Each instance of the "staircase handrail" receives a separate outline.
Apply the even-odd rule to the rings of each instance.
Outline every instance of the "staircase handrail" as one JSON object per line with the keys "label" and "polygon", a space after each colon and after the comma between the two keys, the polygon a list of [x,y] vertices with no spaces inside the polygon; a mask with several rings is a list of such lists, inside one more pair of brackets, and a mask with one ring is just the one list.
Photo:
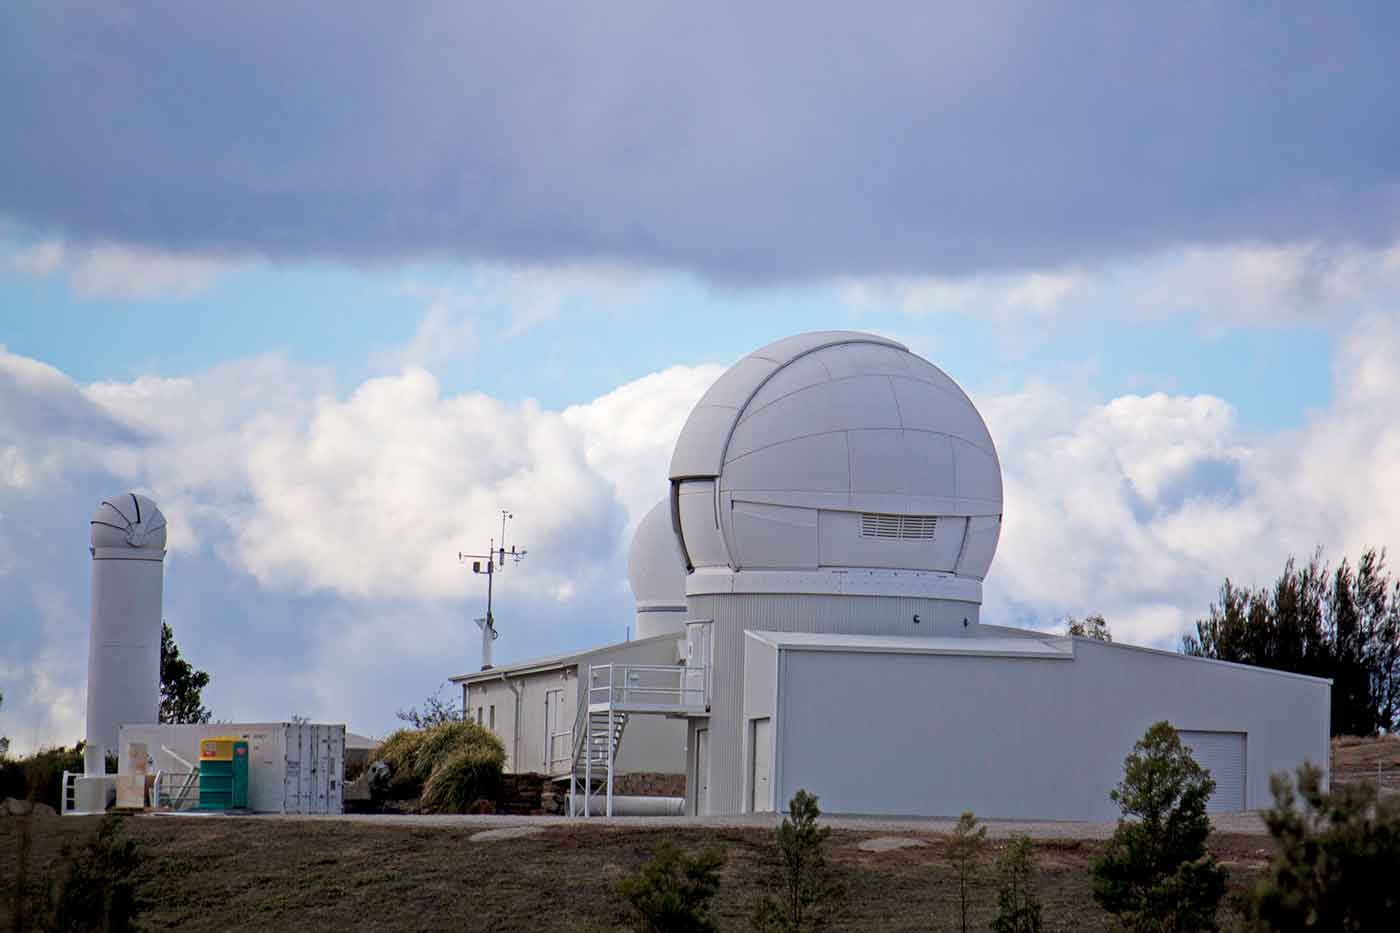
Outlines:
{"label": "staircase handrail", "polygon": [[[698,668],[681,665],[617,664],[589,665],[588,705],[637,702],[684,707],[704,707],[708,696],[709,672],[707,667]],[[651,683],[641,684],[642,675],[662,675],[661,679],[674,678],[676,685],[656,684],[654,676],[646,679]],[[692,686],[690,680],[698,672],[700,684]],[[602,676],[606,674],[606,683],[599,684]],[[633,684],[633,674],[638,683]]]}

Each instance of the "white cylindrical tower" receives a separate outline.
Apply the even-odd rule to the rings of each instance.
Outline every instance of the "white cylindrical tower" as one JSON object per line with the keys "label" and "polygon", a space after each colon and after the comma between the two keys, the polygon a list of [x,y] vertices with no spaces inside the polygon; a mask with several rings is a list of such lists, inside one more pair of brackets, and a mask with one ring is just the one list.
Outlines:
{"label": "white cylindrical tower", "polygon": [[86,721],[87,773],[101,773],[104,754],[117,752],[118,727],[123,724],[156,723],[160,704],[160,655],[166,520],[153,501],[134,492],[103,500],[91,521],[92,595]]}
{"label": "white cylindrical tower", "polygon": [[635,531],[629,554],[629,580],[636,604],[636,637],[643,638],[666,634],[683,635],[687,608],[685,585],[686,572],[672,525],[669,500],[662,499],[648,512]]}
{"label": "white cylindrical tower", "polygon": [[1001,526],[1003,491],[998,457],[987,427],[969,398],[947,374],[896,341],[860,332],[816,332],[789,337],[757,350],[726,371],[697,403],[678,438],[670,467],[672,515],[685,566],[690,648],[709,667],[709,721],[692,725],[691,741],[705,727],[708,779],[692,779],[687,786],[705,786],[708,813],[742,811],[746,751],[743,737],[744,631],[757,630],[915,637],[976,637],[983,583],[994,556]]}

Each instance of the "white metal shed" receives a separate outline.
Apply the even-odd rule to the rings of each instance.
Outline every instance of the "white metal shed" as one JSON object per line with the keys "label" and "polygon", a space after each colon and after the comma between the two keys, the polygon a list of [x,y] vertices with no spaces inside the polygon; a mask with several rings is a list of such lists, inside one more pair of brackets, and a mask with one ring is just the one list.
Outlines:
{"label": "white metal shed", "polygon": [[746,633],[743,754],[746,811],[780,808],[801,787],[817,794],[829,813],[955,815],[967,809],[987,818],[1106,820],[1119,814],[1108,793],[1122,777],[1123,760],[1151,723],[1168,719],[1218,783],[1210,808],[1217,812],[1259,808],[1269,803],[1268,775],[1294,769],[1306,759],[1327,767],[1329,681],[1141,648],[1059,637],[916,638],[757,631]]}

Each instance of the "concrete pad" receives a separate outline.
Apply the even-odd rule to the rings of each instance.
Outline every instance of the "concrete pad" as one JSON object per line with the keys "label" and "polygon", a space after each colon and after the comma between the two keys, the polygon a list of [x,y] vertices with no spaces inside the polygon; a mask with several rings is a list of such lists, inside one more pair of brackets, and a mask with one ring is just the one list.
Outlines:
{"label": "concrete pad", "polygon": [[923,847],[927,845],[924,841],[907,837],[882,836],[864,840],[857,845],[860,850],[870,852],[883,852],[914,847]]}
{"label": "concrete pad", "polygon": [[521,825],[477,832],[469,837],[469,842],[483,842],[519,838],[538,834],[543,832],[543,827],[538,826]]}

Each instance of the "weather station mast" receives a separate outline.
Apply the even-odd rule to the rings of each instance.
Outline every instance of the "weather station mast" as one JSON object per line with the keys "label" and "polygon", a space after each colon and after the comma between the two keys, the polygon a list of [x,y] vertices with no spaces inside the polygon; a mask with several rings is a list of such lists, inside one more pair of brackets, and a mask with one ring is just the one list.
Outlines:
{"label": "weather station mast", "polygon": [[513,544],[507,552],[506,545],[506,523],[514,517],[509,510],[501,509],[502,528],[499,547],[493,537],[485,554],[470,554],[459,552],[458,557],[461,563],[471,562],[473,574],[486,574],[488,582],[486,616],[474,620],[482,632],[482,670],[492,669],[492,642],[500,636],[494,624],[493,607],[493,589],[494,575],[505,567],[507,560],[518,564],[528,553],[524,548],[517,549]]}

